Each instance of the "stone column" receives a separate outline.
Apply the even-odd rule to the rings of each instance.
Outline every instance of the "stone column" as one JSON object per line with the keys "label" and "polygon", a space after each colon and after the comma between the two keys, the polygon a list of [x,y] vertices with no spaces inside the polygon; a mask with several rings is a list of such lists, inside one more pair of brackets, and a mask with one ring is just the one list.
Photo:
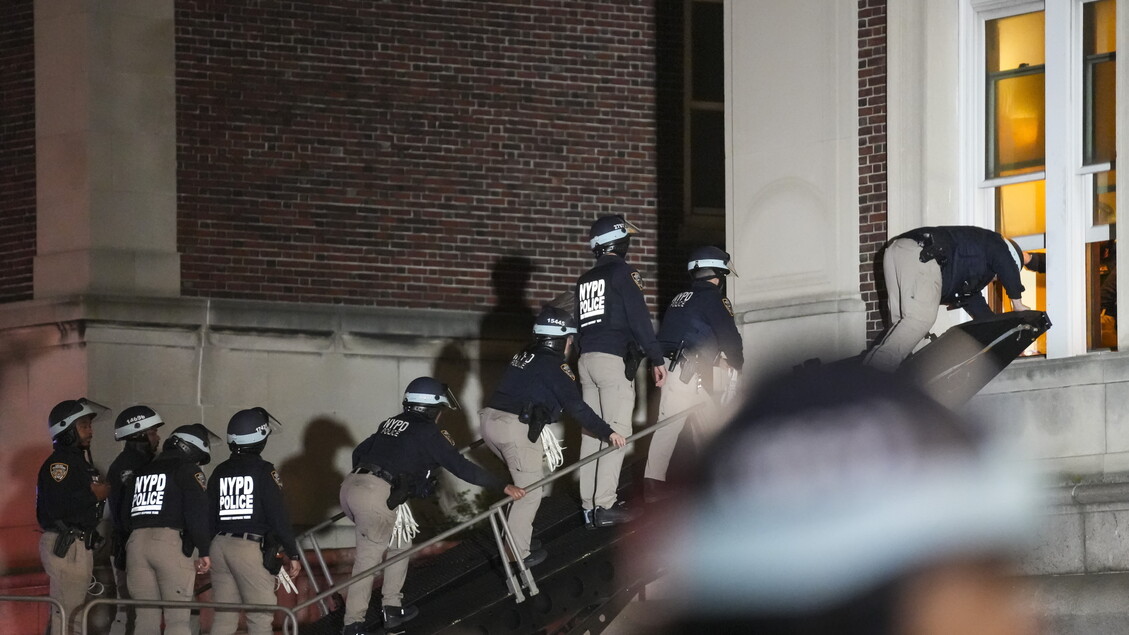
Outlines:
{"label": "stone column", "polygon": [[179,296],[180,274],[176,240],[176,176],[174,15],[174,0],[35,0],[36,169],[37,173],[37,253],[34,263],[34,294],[36,298],[82,295]]}

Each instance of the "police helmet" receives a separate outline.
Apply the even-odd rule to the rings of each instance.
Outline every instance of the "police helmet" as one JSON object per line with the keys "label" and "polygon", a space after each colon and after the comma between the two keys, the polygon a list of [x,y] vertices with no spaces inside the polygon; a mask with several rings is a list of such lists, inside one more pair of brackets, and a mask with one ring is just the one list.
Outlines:
{"label": "police helmet", "polygon": [[1009,245],[1009,252],[1016,265],[1018,271],[1022,271],[1024,264],[1024,257],[1023,252],[1019,245],[1013,240],[1009,238],[1004,238]]}
{"label": "police helmet", "polygon": [[622,256],[626,254],[630,241],[630,236],[639,232],[638,228],[618,215],[605,215],[596,220],[591,226],[589,233],[589,246],[598,257],[609,251]]}
{"label": "police helmet", "polygon": [[164,423],[159,414],[149,407],[144,405],[136,405],[125,409],[118,415],[115,421],[114,437],[116,441],[135,439],[144,437],[140,434],[148,429],[162,426]]}
{"label": "police helmet", "polygon": [[98,413],[92,406],[97,404],[84,398],[74,400],[66,400],[59,403],[50,411],[48,419],[50,436],[54,444],[67,446],[72,445],[78,441],[78,437],[73,427],[77,421],[87,416],[96,417]]}
{"label": "police helmet", "polygon": [[576,320],[572,312],[549,305],[544,307],[534,322],[533,332],[539,345],[547,347],[557,351],[563,351],[567,344],[568,336],[577,333]]}
{"label": "police helmet", "polygon": [[407,410],[418,412],[426,415],[433,420],[437,417],[442,407],[458,410],[459,404],[447,385],[431,377],[424,377],[415,378],[406,387],[403,399],[403,407]]}
{"label": "police helmet", "polygon": [[730,274],[737,275],[731,261],[730,255],[722,249],[712,246],[703,246],[692,251],[686,268],[694,280],[725,276]]}
{"label": "police helmet", "polygon": [[219,437],[210,431],[201,423],[177,427],[165,442],[163,447],[164,451],[170,451],[183,454],[191,461],[201,465],[209,464],[211,457],[210,448],[212,441],[218,441]]}
{"label": "police helmet", "polygon": [[267,437],[278,428],[277,421],[261,406],[248,409],[241,410],[234,414],[229,421],[227,429],[227,441],[232,452],[247,451],[260,451],[265,444]]}

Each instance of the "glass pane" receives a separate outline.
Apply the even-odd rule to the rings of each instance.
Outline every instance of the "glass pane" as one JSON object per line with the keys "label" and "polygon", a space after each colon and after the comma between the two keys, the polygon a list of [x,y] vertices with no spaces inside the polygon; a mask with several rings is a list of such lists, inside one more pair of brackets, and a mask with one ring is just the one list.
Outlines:
{"label": "glass pane", "polygon": [[1085,89],[1086,112],[1084,140],[1085,146],[1085,161],[1086,165],[1111,162],[1115,159],[1116,124],[1115,61],[1110,59],[1090,60],[1085,61]]}
{"label": "glass pane", "polygon": [[1115,240],[1088,244],[1086,249],[1087,329],[1088,349],[1115,349],[1117,344],[1116,325],[1117,314],[1116,299],[1116,253]]}
{"label": "glass pane", "polygon": [[992,92],[989,107],[993,109],[989,114],[994,125],[991,138],[994,160],[988,165],[990,177],[1000,177],[1037,171],[1043,169],[1045,162],[1045,138],[1044,74],[1040,73],[995,79],[991,84]]}
{"label": "glass pane", "polygon": [[1093,222],[1095,226],[1116,223],[1116,171],[1112,170],[1095,174],[1093,178],[1094,187],[1093,198]]}
{"label": "glass pane", "polygon": [[1037,66],[1045,64],[1044,39],[1044,12],[1040,11],[987,21],[986,28],[987,70],[989,74],[1031,66]]}
{"label": "glass pane", "polygon": [[1097,54],[1110,53],[1116,50],[1115,36],[1116,0],[1101,0],[1084,4],[1084,54],[1088,56]]}
{"label": "glass pane", "polygon": [[723,4],[717,2],[694,2],[692,6],[692,56],[692,99],[700,101],[724,102]]}
{"label": "glass pane", "polygon": [[691,115],[691,207],[695,210],[710,208],[724,214],[725,201],[724,113],[716,111],[693,110]]}
{"label": "glass pane", "polygon": [[1008,237],[1042,234],[1046,233],[1045,212],[1045,180],[1034,181],[1009,185],[996,188],[996,229],[1002,234]]}

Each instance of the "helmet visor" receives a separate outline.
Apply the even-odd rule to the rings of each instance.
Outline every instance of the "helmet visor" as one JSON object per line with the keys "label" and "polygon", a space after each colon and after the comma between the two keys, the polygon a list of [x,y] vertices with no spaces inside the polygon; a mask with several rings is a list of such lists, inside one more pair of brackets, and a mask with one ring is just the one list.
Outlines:
{"label": "helmet visor", "polygon": [[625,238],[631,235],[640,233],[639,228],[625,219],[620,218],[622,223],[617,222],[615,226],[607,231],[591,238],[589,245],[592,248]]}

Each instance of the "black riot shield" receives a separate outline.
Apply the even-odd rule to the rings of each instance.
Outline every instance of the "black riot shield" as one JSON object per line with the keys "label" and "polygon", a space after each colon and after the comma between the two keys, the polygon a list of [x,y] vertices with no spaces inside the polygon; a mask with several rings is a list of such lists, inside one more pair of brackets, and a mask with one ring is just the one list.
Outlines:
{"label": "black riot shield", "polygon": [[999,314],[955,326],[903,362],[898,370],[923,388],[939,402],[953,409],[963,405],[1001,371],[1037,338],[1052,326],[1045,312],[1032,310]]}

